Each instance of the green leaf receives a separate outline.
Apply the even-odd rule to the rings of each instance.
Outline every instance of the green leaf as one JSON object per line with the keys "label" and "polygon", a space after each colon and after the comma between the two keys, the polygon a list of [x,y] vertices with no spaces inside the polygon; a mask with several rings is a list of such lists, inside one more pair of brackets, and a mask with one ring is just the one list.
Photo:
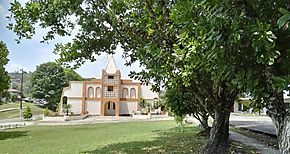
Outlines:
{"label": "green leaf", "polygon": [[278,19],[277,23],[280,29],[281,28],[282,28],[290,18],[290,14],[286,14],[284,15]]}
{"label": "green leaf", "polygon": [[287,9],[283,8],[280,7],[278,10],[280,13],[285,14],[290,14],[290,13]]}

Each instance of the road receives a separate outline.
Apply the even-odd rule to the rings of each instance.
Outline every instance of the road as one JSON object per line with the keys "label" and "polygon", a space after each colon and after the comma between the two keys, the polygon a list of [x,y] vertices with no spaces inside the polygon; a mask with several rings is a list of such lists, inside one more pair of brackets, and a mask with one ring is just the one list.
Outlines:
{"label": "road", "polygon": [[241,115],[239,116],[235,115],[231,115],[230,120],[230,125],[237,127],[240,127],[245,128],[250,130],[267,134],[271,136],[276,136],[276,131],[274,125],[271,120],[268,116],[247,116]]}

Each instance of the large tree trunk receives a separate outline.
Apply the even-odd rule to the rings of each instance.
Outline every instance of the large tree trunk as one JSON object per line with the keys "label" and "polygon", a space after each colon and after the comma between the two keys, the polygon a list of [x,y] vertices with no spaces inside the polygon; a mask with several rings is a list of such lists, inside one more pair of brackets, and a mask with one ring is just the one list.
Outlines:
{"label": "large tree trunk", "polygon": [[214,154],[218,153],[219,154],[223,154],[227,152],[229,145],[229,124],[230,110],[226,109],[220,109],[215,112],[215,119],[212,127],[210,133],[210,138],[209,138],[205,153],[210,154]]}
{"label": "large tree trunk", "polygon": [[278,93],[272,92],[269,99],[266,99],[267,107],[267,114],[269,115],[273,122],[276,128],[276,132],[278,140],[279,148],[281,154],[289,154],[290,152],[290,117],[289,108],[287,111],[286,106],[284,102],[283,93],[283,92]]}
{"label": "large tree trunk", "polygon": [[285,118],[276,116],[274,117],[272,116],[271,118],[276,128],[277,137],[278,139],[279,149],[281,154],[289,154],[290,152],[290,118],[289,116],[283,117]]}
{"label": "large tree trunk", "polygon": [[284,100],[284,96],[283,98],[284,92],[282,91],[278,92],[274,87],[273,78],[274,75],[277,70],[270,66],[265,69],[265,79],[264,79],[266,87],[266,91],[269,95],[269,97],[264,98],[264,100],[266,104],[267,111],[267,115],[271,118],[276,128],[276,132],[278,140],[279,148],[281,154],[289,154],[290,152],[290,108],[285,105]]}
{"label": "large tree trunk", "polygon": [[278,137],[280,152],[282,154],[289,154],[290,152],[290,117],[288,116],[286,117],[285,117],[284,121],[281,125],[281,126],[277,132],[278,133]]}

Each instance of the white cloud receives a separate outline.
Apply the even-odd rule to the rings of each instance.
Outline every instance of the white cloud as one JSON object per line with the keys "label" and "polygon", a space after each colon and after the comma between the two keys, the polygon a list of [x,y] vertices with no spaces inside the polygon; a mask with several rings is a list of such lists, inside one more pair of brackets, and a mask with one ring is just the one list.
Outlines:
{"label": "white cloud", "polygon": [[9,62],[5,67],[8,72],[17,72],[21,70],[22,68],[23,70],[29,72],[27,71],[32,71],[23,66],[17,63],[11,62]]}

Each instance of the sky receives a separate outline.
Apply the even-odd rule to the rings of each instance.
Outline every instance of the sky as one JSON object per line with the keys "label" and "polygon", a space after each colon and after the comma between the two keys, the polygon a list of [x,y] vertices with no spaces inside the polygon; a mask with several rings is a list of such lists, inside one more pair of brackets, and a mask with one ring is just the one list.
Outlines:
{"label": "sky", "polygon": [[[13,0],[0,0],[0,40],[4,41],[8,47],[9,53],[9,63],[5,67],[8,72],[13,72],[18,71],[23,68],[25,72],[26,71],[34,71],[38,65],[50,61],[54,61],[60,56],[53,54],[54,45],[57,43],[64,43],[69,41],[72,39],[69,37],[58,37],[54,40],[50,41],[49,44],[39,43],[45,31],[39,28],[36,30],[36,34],[31,40],[22,39],[19,45],[15,40],[17,37],[14,33],[6,28],[8,21],[6,17],[10,15],[10,12],[8,11],[10,4]],[[95,62],[90,62],[88,61],[75,71],[85,78],[90,78],[94,77],[99,79],[101,75],[101,70],[105,68],[109,59],[109,55],[105,54],[100,55]],[[141,69],[138,63],[134,64],[130,67],[124,66],[125,61],[122,57],[122,48],[117,48],[114,56],[117,66],[121,71],[122,78],[127,79],[129,78],[128,75],[130,71],[140,71]],[[29,0],[18,0],[23,4]]]}

